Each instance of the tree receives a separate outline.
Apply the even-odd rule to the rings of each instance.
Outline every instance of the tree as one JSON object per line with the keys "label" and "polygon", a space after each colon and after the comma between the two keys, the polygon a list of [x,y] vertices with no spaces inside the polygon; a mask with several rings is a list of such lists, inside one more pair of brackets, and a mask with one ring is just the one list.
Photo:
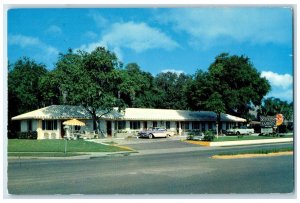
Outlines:
{"label": "tree", "polygon": [[153,95],[151,98],[151,94],[154,88],[153,81],[153,77],[150,73],[142,71],[138,64],[134,63],[129,63],[131,64],[126,65],[125,69],[122,69],[121,72],[122,83],[119,87],[119,94],[121,99],[130,107],[134,107],[138,108],[145,107],[151,107],[153,104]]}
{"label": "tree", "polygon": [[260,105],[263,98],[266,94],[270,91],[271,87],[267,79],[260,77],[260,73],[254,68],[248,57],[242,56],[235,56],[237,55],[229,56],[226,52],[216,57],[215,61],[211,64],[208,70],[209,75],[211,76],[212,80],[217,82],[214,86],[213,91],[220,94],[225,105],[225,109],[228,113],[242,117],[247,117],[250,108],[254,105]]}
{"label": "tree", "polygon": [[194,76],[194,80],[189,84],[187,94],[187,98],[189,98],[189,106],[194,110],[206,110],[215,112],[217,114],[216,125],[217,135],[218,135],[221,128],[221,114],[222,112],[226,112],[225,106],[225,102],[223,99],[221,94],[214,90],[220,85],[219,81],[213,80],[213,79],[209,73],[200,70],[196,72]]}
{"label": "tree", "polygon": [[100,119],[105,115],[110,113],[113,109],[113,107],[118,107],[120,110],[124,108],[124,104],[118,96],[118,91],[119,87],[122,82],[119,69],[121,65],[114,53],[111,52],[102,47],[99,47],[90,53],[79,51],[75,54],[71,49],[65,54],[61,54],[57,63],[56,68],[53,72],[53,80],[57,85],[62,97],[62,101],[64,104],[79,105],[84,107],[90,114],[97,127],[97,134],[103,136],[100,126]]}
{"label": "tree", "polygon": [[191,80],[191,76],[187,75],[183,73],[179,74],[172,72],[167,72],[163,73],[159,73],[155,78],[155,84],[157,88],[158,92],[158,96],[160,97],[160,107],[158,108],[175,109],[187,109],[187,99],[185,95],[186,87],[187,83]]}
{"label": "tree", "polygon": [[293,102],[289,103],[286,101],[282,101],[278,98],[271,97],[263,100],[263,104],[259,110],[258,114],[260,115],[267,116],[274,116],[277,114],[283,114],[284,118],[287,120],[291,120],[293,116]]}
{"label": "tree", "polygon": [[[214,62],[210,66],[207,72],[197,71],[193,78],[193,81],[189,83],[187,94],[189,106],[194,110],[209,110],[217,113],[217,124],[220,124],[220,117],[221,113],[227,113],[241,117],[247,117],[249,110],[252,105],[260,105],[263,98],[271,88],[270,85],[266,79],[260,77],[260,73],[253,67],[248,57],[240,56],[229,56],[226,52],[216,57]],[[219,131],[222,125],[218,125]]]}
{"label": "tree", "polygon": [[8,79],[8,131],[14,131],[18,127],[11,122],[12,117],[41,107],[42,94],[38,86],[40,76],[46,75],[47,71],[44,64],[39,64],[33,60],[25,57],[18,60],[13,64],[9,64]]}

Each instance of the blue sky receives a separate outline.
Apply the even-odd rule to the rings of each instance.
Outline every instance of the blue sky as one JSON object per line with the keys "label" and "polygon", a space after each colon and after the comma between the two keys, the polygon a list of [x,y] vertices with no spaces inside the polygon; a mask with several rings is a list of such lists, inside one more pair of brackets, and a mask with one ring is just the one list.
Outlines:
{"label": "blue sky", "polygon": [[206,70],[213,61],[216,56],[223,52],[227,52],[232,55],[246,55],[261,74],[269,80],[272,86],[272,90],[266,97],[274,96],[283,100],[292,101],[293,73],[293,51],[292,24],[293,14],[291,8],[274,7],[200,7],[198,8],[127,8],[77,9],[73,8],[39,9],[10,9],[7,14],[8,22],[8,60],[12,63],[21,57],[26,56],[46,65],[48,69],[53,69],[59,53],[65,53],[69,48],[90,51],[99,46],[103,46],[116,53],[119,58],[125,65],[132,62],[137,63],[142,69],[155,75],[165,71],[184,72],[191,75],[198,69]]}

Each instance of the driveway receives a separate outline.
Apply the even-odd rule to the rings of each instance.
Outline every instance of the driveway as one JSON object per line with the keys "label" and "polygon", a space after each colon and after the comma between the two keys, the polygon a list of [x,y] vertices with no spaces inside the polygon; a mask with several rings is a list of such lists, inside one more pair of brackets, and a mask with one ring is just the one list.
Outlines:
{"label": "driveway", "polygon": [[173,151],[176,149],[182,149],[180,150],[186,149],[195,150],[200,148],[204,148],[202,146],[190,144],[182,141],[180,140],[185,138],[178,136],[174,136],[176,137],[162,138],[156,138],[152,139],[144,138],[134,138],[126,139],[110,138],[106,139],[92,140],[95,142],[99,142],[103,143],[108,142],[113,142],[118,144],[119,145],[129,147],[133,149],[138,151],[149,150],[164,150],[164,151],[169,149]]}
{"label": "driveway", "polygon": [[193,145],[176,139],[168,138],[158,138],[154,139],[150,139],[152,140],[146,139],[138,139],[136,142],[132,143],[125,143],[121,144],[127,146],[136,150],[151,150],[166,149],[185,148],[199,148],[199,145]]}

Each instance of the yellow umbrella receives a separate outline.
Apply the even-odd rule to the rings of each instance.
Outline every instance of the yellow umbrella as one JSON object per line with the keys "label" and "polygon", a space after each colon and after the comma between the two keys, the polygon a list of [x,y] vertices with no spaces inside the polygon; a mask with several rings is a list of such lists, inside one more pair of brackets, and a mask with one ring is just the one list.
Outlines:
{"label": "yellow umbrella", "polygon": [[72,119],[70,120],[64,121],[63,123],[64,125],[79,126],[85,126],[85,123],[80,121],[76,119]]}
{"label": "yellow umbrella", "polygon": [[[63,123],[64,125],[73,126],[85,126],[85,123],[80,121],[76,119],[72,119],[70,120],[64,121]],[[73,128],[71,128],[71,134],[73,134]]]}

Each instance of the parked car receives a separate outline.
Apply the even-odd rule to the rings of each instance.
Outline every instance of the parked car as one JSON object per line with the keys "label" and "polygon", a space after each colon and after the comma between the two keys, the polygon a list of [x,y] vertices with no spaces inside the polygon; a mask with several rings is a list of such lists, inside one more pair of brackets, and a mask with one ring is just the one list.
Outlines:
{"label": "parked car", "polygon": [[141,130],[138,134],[138,137],[149,137],[147,138],[151,139],[155,137],[167,137],[174,136],[174,132],[166,130],[165,128],[160,128],[156,127],[154,128],[150,128],[146,130],[142,131]]}
{"label": "parked car", "polygon": [[228,135],[233,134],[233,135],[248,134],[252,134],[254,133],[254,129],[253,128],[249,128],[246,126],[242,126],[238,128],[239,127],[237,127],[229,129],[226,130],[226,134]]}

